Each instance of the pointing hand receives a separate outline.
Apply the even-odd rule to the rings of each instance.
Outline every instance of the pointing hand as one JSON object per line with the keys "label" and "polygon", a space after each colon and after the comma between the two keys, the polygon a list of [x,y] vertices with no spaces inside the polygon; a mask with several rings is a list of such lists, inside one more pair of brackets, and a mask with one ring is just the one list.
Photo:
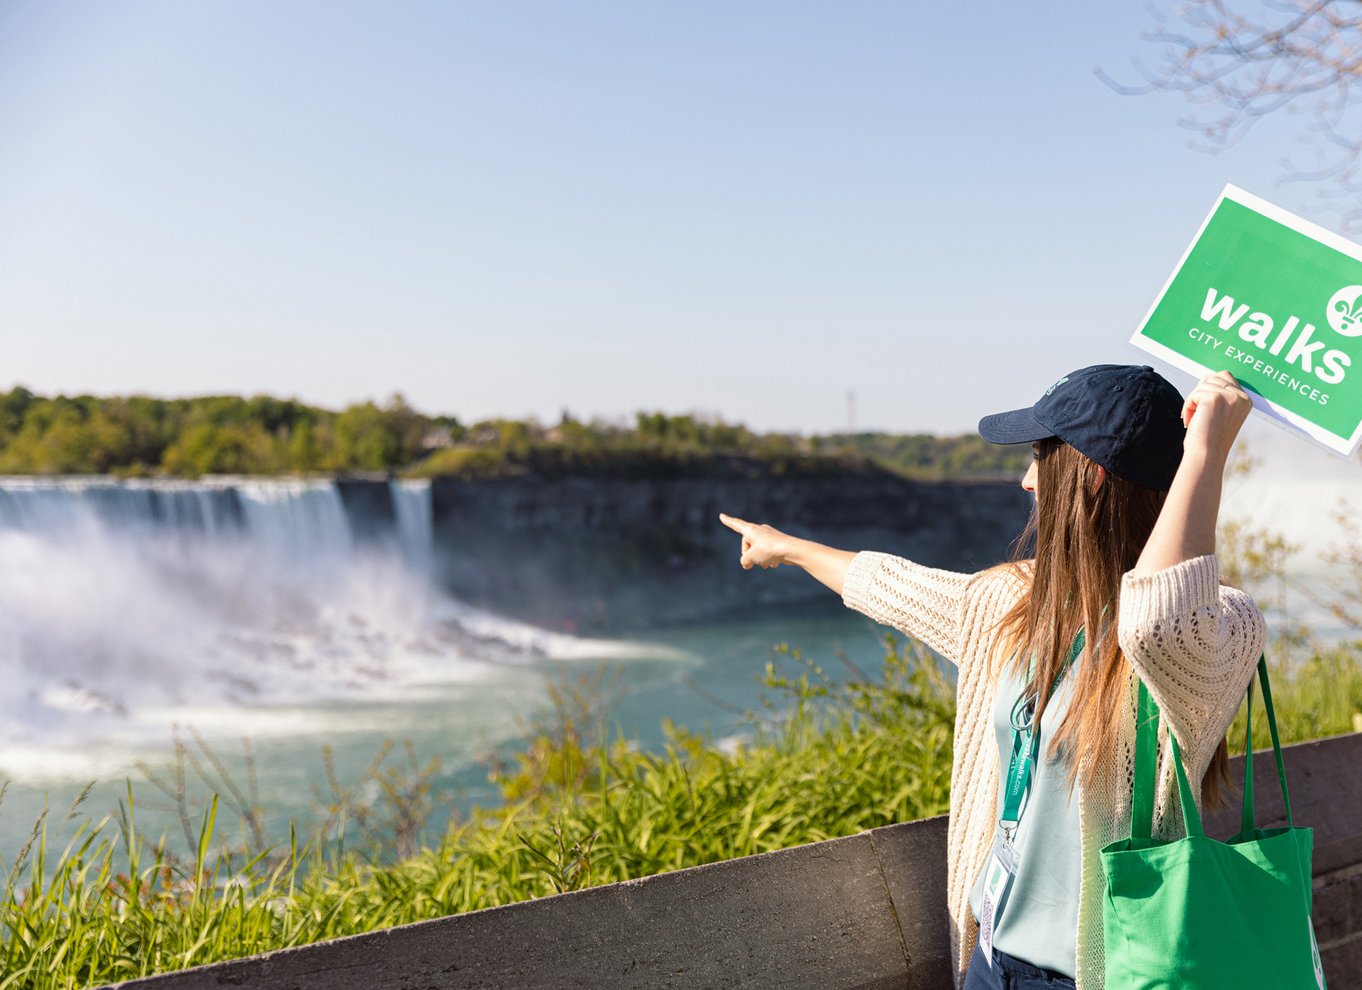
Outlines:
{"label": "pointing hand", "polygon": [[766,568],[778,567],[782,563],[790,563],[789,554],[795,539],[768,525],[753,523],[721,513],[719,517],[722,524],[742,535],[740,563],[744,569],[751,569],[754,565]]}

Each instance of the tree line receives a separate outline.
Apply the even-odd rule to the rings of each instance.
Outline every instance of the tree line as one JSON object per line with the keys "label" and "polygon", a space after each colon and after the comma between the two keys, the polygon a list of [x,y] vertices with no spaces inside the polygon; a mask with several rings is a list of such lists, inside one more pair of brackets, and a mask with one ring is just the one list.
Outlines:
{"label": "tree line", "polygon": [[988,445],[977,436],[898,435],[873,432],[808,436],[794,433],[760,433],[707,416],[638,412],[630,424],[578,420],[565,410],[555,425],[533,419],[494,418],[466,424],[454,416],[421,414],[398,392],[382,405],[369,400],[334,411],[290,399],[220,395],[170,399],[145,396],[40,396],[18,385],[0,396],[0,474],[109,474],[126,477],[197,477],[208,474],[273,475],[380,471],[420,476],[449,474],[486,477],[513,474],[644,476],[703,474],[801,475],[885,469],[925,478],[1012,476],[1024,470],[1029,451]]}

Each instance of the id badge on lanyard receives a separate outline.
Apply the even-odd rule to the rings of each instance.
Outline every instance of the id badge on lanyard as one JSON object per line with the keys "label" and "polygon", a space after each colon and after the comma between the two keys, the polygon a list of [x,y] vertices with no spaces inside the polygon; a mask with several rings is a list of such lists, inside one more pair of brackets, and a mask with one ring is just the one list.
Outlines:
{"label": "id badge on lanyard", "polygon": [[[1014,705],[1012,716],[1012,748],[1003,808],[985,874],[979,923],[979,939],[985,961],[991,969],[993,965],[993,940],[998,919],[1002,912],[1020,864],[1020,856],[1013,843],[1030,788],[1033,768],[1038,755],[1040,738],[1039,727],[1033,721],[1022,729],[1017,725],[1017,709],[1020,704],[1020,697]],[[1084,633],[1080,630],[1071,648],[1068,660],[1060,676],[1081,652],[1084,644]],[[1028,683],[1034,676],[1034,656],[1028,672]]]}
{"label": "id badge on lanyard", "polygon": [[987,865],[982,895],[979,937],[985,960],[992,968],[993,938],[997,920],[1000,915],[1020,864],[1020,857],[1013,843],[1024,802],[1030,788],[1031,770],[1039,744],[1039,732],[1031,725],[1024,734],[1014,727],[1012,758],[1010,762],[1004,807]]}

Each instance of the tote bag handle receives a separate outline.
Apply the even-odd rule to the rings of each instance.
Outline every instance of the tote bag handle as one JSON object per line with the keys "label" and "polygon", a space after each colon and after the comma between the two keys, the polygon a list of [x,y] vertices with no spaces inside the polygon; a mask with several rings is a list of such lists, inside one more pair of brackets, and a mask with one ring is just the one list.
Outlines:
{"label": "tote bag handle", "polygon": [[[1137,706],[1137,729],[1132,800],[1132,838],[1145,846],[1151,843],[1158,732],[1160,716],[1158,708],[1142,679],[1139,684]],[[1264,654],[1258,662],[1257,677],[1261,684],[1265,709],[1274,751],[1283,801],[1289,827],[1294,827],[1278,731]],[[1247,838],[1253,833],[1255,816],[1252,765],[1252,706],[1253,684],[1251,679],[1247,690],[1246,735],[1244,764],[1245,774],[1241,812],[1241,834]],[[1204,827],[1187,778],[1176,738],[1169,732],[1181,802],[1185,829],[1188,836],[1204,836]]]}
{"label": "tote bag handle", "polygon": [[[1264,656],[1259,658],[1258,677],[1261,683],[1264,705],[1272,740],[1288,827],[1294,827],[1294,821],[1290,804],[1278,731]],[[1245,769],[1244,800],[1241,816],[1241,833],[1247,837],[1254,829],[1252,760],[1253,754],[1251,717],[1252,713],[1253,683],[1251,679],[1247,692],[1246,733],[1244,764]]]}

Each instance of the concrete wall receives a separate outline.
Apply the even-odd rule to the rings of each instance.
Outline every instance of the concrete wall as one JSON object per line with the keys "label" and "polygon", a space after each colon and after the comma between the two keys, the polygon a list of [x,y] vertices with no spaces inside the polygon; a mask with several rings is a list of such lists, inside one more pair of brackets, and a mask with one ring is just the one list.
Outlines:
{"label": "concrete wall", "polygon": [[[415,988],[446,990],[746,988],[765,990],[914,990],[951,987],[945,901],[945,817],[878,828],[853,836],[334,941],[117,985],[140,990],[182,990],[245,986],[267,990],[392,990]],[[1315,829],[1315,924],[1330,990],[1362,990],[1362,733],[1288,747],[1285,753],[1296,823]],[[1260,828],[1284,822],[1270,750],[1254,758]],[[1208,832],[1224,839],[1237,830],[1237,807],[1208,819]],[[1242,779],[1242,762],[1234,760],[1231,779]]]}

